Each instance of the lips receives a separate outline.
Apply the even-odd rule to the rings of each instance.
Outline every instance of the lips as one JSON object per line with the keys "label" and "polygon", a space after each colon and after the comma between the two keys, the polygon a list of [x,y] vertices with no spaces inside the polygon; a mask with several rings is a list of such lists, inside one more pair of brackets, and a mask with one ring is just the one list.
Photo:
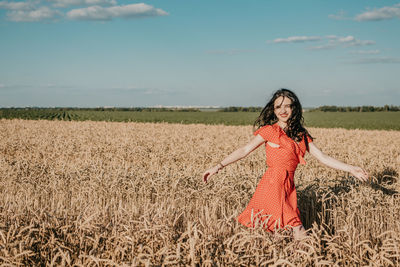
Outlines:
{"label": "lips", "polygon": [[280,114],[281,117],[287,117],[289,115],[287,114]]}

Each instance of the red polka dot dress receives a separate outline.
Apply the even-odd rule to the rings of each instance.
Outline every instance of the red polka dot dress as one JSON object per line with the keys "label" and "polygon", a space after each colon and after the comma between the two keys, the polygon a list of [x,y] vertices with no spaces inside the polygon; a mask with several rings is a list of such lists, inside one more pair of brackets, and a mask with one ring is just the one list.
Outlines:
{"label": "red polka dot dress", "polygon": [[[289,137],[286,134],[276,122],[275,124],[263,126],[253,133],[255,135],[260,134],[265,140],[277,145],[273,147],[269,143],[265,142],[266,152],[266,162],[268,167],[257,186],[254,194],[244,211],[237,217],[238,222],[247,227],[253,227],[260,226],[271,233],[277,228],[283,228],[287,226],[296,226],[301,225],[300,214],[297,204],[297,195],[294,183],[294,174],[297,167],[298,163],[306,164],[304,157],[306,150],[306,146],[304,138],[300,143],[297,143]],[[312,142],[311,138],[307,135],[307,141]]]}

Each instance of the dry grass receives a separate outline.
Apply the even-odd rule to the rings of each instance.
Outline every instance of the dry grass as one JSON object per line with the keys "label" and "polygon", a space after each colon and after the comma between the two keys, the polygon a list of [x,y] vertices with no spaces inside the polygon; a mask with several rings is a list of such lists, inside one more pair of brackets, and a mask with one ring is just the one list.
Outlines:
{"label": "dry grass", "polygon": [[296,266],[366,265],[371,266],[400,266],[400,154],[400,131],[371,131],[332,129],[309,129],[315,140],[315,144],[328,154],[351,164],[363,166],[371,175],[371,182],[362,185],[343,172],[329,169],[307,155],[307,165],[298,167],[295,180],[297,186],[299,206],[305,226],[310,229],[311,236],[307,241],[294,242],[286,231],[277,239],[260,229],[251,230],[237,224],[234,219],[245,207],[265,169],[265,154],[263,146],[246,158],[225,168],[206,185],[202,183],[201,174],[208,168],[251,139],[251,126],[224,126],[136,123],[0,120],[0,264],[4,266],[32,265],[103,266],[125,265],[162,266],[174,265],[207,266],[271,265]]}

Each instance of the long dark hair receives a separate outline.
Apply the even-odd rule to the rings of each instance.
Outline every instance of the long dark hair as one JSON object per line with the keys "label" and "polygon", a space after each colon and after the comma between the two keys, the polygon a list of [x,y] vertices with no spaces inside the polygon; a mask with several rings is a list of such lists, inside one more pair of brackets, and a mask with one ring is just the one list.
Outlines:
{"label": "long dark hair", "polygon": [[271,125],[279,121],[274,112],[274,103],[277,98],[281,96],[289,98],[292,102],[291,106],[292,110],[291,116],[287,122],[287,126],[284,130],[288,136],[292,139],[297,142],[301,141],[304,136],[306,145],[308,151],[308,144],[307,139],[305,135],[308,135],[311,139],[313,139],[306,129],[303,127],[304,119],[302,113],[302,107],[300,102],[298,98],[295,93],[288,89],[282,88],[274,93],[272,97],[263,109],[258,117],[255,121],[253,125],[254,129],[255,127],[259,128],[267,125]]}

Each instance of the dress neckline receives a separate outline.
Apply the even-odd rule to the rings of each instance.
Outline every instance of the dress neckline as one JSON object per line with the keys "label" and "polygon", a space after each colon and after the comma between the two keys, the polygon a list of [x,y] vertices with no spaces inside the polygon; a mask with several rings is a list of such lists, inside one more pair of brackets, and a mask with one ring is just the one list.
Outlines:
{"label": "dress neckline", "polygon": [[300,145],[303,140],[299,142],[297,142],[288,136],[284,130],[279,126],[278,122],[275,123],[271,126],[275,126],[274,127],[278,129],[276,130],[283,132],[284,135],[286,135],[286,137],[293,141],[295,144]]}

